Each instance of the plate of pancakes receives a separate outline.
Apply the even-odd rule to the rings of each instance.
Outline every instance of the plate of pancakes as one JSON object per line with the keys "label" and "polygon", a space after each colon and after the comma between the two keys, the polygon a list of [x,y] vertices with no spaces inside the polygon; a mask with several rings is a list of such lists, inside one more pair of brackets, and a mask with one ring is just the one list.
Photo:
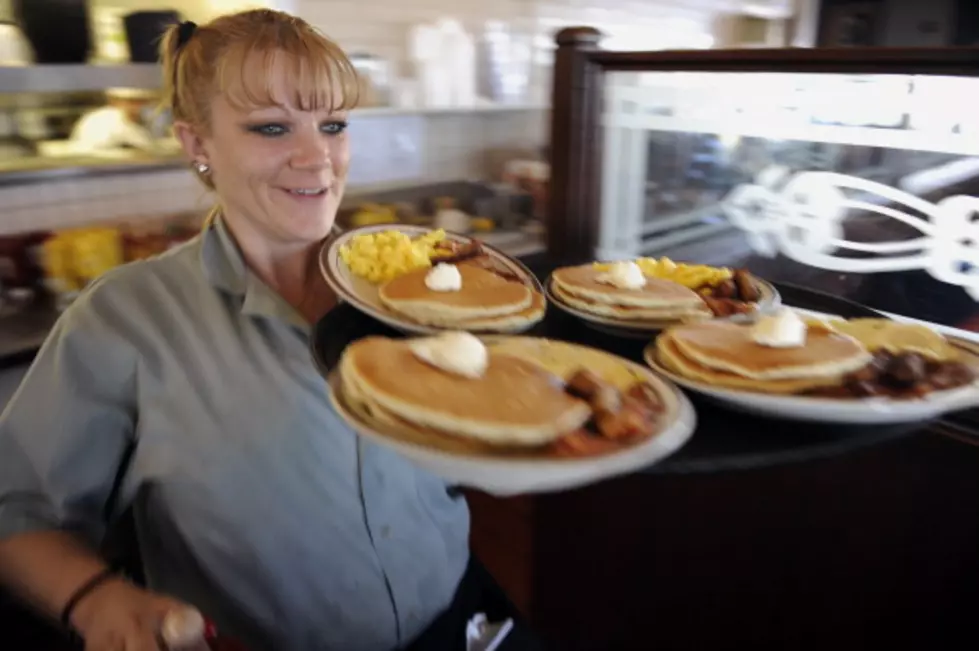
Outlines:
{"label": "plate of pancakes", "polygon": [[[490,333],[515,333],[525,331],[544,318],[546,307],[542,286],[532,272],[519,262],[496,249],[473,238],[411,225],[386,224],[361,227],[343,233],[325,243],[320,255],[321,273],[339,298],[372,317],[402,332],[413,334],[430,334],[445,330],[459,330]],[[461,287],[453,291],[433,291],[426,280],[436,266],[451,266],[461,282]],[[386,273],[379,278],[371,279],[353,271],[352,265],[382,266]],[[366,261],[351,259],[350,250],[368,250],[375,259]],[[359,239],[383,239],[379,246],[352,247]],[[437,233],[437,241],[428,239]],[[420,263],[419,256],[427,256]]]}
{"label": "plate of pancakes", "polygon": [[770,314],[743,321],[711,321],[675,326],[661,333],[645,350],[645,359],[651,368],[688,390],[713,398],[735,409],[782,419],[856,425],[878,425],[926,421],[948,413],[979,406],[979,347],[973,342],[945,336],[926,326],[878,318],[845,319],[797,316],[805,327],[803,344],[775,347],[758,343],[756,325]]}
{"label": "plate of pancakes", "polygon": [[645,338],[651,333],[682,323],[729,317],[754,311],[771,309],[780,304],[779,294],[773,286],[743,270],[731,270],[700,265],[677,264],[667,260],[640,259],[638,263],[645,278],[645,284],[639,288],[622,288],[606,282],[607,266],[595,263],[556,269],[547,280],[545,292],[552,305],[580,319],[596,329],[618,336]]}
{"label": "plate of pancakes", "polygon": [[[447,481],[501,495],[559,490],[579,486],[644,468],[674,453],[689,439],[697,423],[693,408],[682,392],[641,365],[598,350],[556,340],[514,336],[477,337],[467,332],[446,332],[435,336],[395,339],[373,336],[360,339],[346,347],[337,367],[328,376],[331,399],[337,411],[359,434],[391,448]],[[481,373],[467,375],[432,362],[455,355],[454,359],[473,359],[474,348],[484,354]]]}

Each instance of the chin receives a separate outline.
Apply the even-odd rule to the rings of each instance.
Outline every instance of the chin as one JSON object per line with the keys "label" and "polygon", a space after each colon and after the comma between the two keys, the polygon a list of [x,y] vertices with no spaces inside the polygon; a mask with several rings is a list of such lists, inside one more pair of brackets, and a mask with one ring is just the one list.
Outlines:
{"label": "chin", "polygon": [[284,224],[290,236],[294,239],[312,243],[322,241],[331,233],[336,217],[336,210],[331,210],[327,213],[318,215],[302,214],[296,214],[286,215],[280,223]]}
{"label": "chin", "polygon": [[293,229],[293,235],[298,239],[309,243],[320,242],[330,235],[335,220],[331,218],[315,223],[304,224],[299,228]]}

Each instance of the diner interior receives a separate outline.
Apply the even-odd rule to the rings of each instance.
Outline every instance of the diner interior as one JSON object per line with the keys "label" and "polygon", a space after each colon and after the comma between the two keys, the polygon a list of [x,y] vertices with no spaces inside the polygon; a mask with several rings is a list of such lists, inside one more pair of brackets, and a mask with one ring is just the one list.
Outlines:
{"label": "diner interior", "polygon": [[[324,31],[348,52],[361,77],[363,102],[349,118],[354,159],[335,231],[388,223],[461,230],[521,262],[542,281],[558,266],[649,257],[747,270],[777,286],[784,302],[852,316],[879,314],[920,320],[979,343],[979,202],[943,223],[936,216],[951,199],[979,197],[979,118],[970,99],[979,95],[979,4],[967,0],[688,0],[501,0],[496,3],[440,0],[0,0],[0,405],[9,401],[57,318],[90,281],[117,265],[153,256],[196,236],[211,203],[170,134],[168,114],[156,110],[161,80],[151,29],[160,16],[198,21],[257,4],[296,13]],[[699,424],[689,445],[649,469],[570,490],[503,497],[467,488],[472,517],[470,547],[527,621],[561,651],[967,649],[979,644],[979,413],[972,409],[912,426],[826,430],[725,412],[709,401],[694,400]],[[54,625],[0,592],[0,630],[12,632],[16,650],[81,648]],[[433,82],[438,67],[419,42],[440,29],[464,34],[472,64],[453,94]],[[558,312],[563,328],[622,356],[640,356],[643,343],[597,332]],[[139,550],[125,517],[106,549],[139,577]],[[812,222],[808,228],[778,224],[786,201]],[[957,242],[953,255],[935,242]]]}

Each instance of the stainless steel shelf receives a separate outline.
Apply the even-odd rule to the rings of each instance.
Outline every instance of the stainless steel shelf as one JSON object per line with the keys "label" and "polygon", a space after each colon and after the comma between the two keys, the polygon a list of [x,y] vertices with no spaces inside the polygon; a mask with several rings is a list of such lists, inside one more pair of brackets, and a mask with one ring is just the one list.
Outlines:
{"label": "stainless steel shelf", "polygon": [[161,68],[155,64],[118,64],[108,65],[56,64],[12,67],[0,66],[0,93],[49,92],[70,92],[99,90],[116,87],[155,89],[161,87]]}

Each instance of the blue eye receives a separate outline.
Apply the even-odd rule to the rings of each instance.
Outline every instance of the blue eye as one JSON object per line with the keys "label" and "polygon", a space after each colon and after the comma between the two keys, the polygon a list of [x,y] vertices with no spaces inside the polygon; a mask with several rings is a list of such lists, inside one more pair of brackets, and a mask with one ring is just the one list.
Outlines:
{"label": "blue eye", "polygon": [[287,132],[287,130],[282,124],[267,124],[250,127],[249,130],[255,133],[266,136],[280,136]]}
{"label": "blue eye", "polygon": [[328,122],[321,125],[321,131],[330,135],[338,135],[347,129],[348,123],[345,121],[331,121],[333,122]]}

